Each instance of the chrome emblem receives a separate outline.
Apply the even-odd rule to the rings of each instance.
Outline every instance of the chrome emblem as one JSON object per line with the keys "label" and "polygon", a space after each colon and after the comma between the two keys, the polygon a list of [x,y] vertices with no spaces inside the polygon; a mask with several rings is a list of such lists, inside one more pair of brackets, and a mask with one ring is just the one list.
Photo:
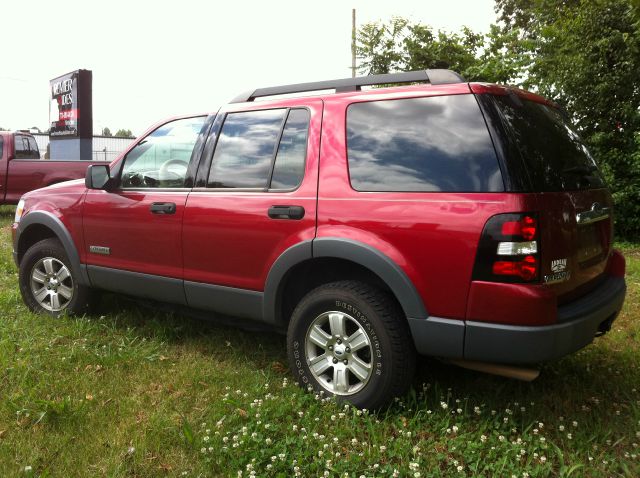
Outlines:
{"label": "chrome emblem", "polygon": [[551,269],[552,273],[544,276],[544,282],[548,284],[551,283],[555,283],[565,281],[570,279],[571,275],[570,271],[567,270],[567,260],[566,258],[551,260]]}
{"label": "chrome emblem", "polygon": [[561,272],[566,270],[567,260],[565,257],[564,259],[560,259],[552,260],[551,264],[551,268],[552,272],[556,273]]}
{"label": "chrome emblem", "polygon": [[105,255],[110,255],[110,248],[108,247],[91,245],[89,248],[90,253]]}

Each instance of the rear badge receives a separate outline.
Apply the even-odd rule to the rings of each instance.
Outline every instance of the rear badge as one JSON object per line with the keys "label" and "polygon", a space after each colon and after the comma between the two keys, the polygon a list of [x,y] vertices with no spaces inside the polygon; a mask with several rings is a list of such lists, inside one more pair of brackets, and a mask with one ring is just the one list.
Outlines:
{"label": "rear badge", "polygon": [[110,249],[109,247],[99,246],[93,246],[93,245],[89,247],[89,251],[92,253],[104,255],[110,255]]}
{"label": "rear badge", "polygon": [[544,277],[544,283],[554,283],[569,280],[571,275],[570,271],[566,270],[567,266],[567,258],[552,260],[551,264],[551,268],[552,274],[546,275]]}

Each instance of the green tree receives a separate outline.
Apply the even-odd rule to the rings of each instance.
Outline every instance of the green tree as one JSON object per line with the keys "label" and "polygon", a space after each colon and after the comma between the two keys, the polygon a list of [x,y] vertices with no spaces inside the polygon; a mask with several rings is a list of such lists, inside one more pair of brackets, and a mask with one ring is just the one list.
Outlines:
{"label": "green tree", "polygon": [[396,17],[385,23],[364,24],[359,30],[357,52],[362,73],[371,74],[431,68],[448,68],[457,71],[469,80],[511,84],[535,91],[561,104],[570,115],[598,160],[613,192],[616,205],[616,231],[621,237],[640,238],[640,89],[638,81],[640,74],[640,1],[634,0],[496,0],[497,25],[492,25],[488,35],[477,34],[465,27],[459,33],[435,32],[431,27]]}
{"label": "green tree", "polygon": [[127,129],[120,129],[115,133],[115,137],[124,137],[129,138],[133,137],[131,130]]}
{"label": "green tree", "polygon": [[109,128],[107,127],[106,127],[102,129],[102,136],[110,137],[113,136]]}
{"label": "green tree", "polygon": [[628,0],[566,0],[561,2],[549,0],[497,0],[496,7],[502,26],[499,36],[517,46],[520,83],[526,88],[535,90],[563,105],[569,113],[597,158],[613,191],[616,205],[616,232],[622,236],[637,239],[640,235],[640,88],[637,83],[640,72],[640,18],[638,4]]}
{"label": "green tree", "polygon": [[486,65],[483,52],[489,47],[488,38],[465,27],[460,33],[449,33],[441,30],[435,31],[432,27],[418,23],[412,23],[408,20],[400,17],[394,17],[387,23],[376,22],[363,25],[358,32],[356,52],[360,62],[359,71],[365,74],[375,74],[431,68],[441,68],[455,70],[470,80],[489,81],[496,81],[501,79],[500,73],[491,69],[494,64]]}

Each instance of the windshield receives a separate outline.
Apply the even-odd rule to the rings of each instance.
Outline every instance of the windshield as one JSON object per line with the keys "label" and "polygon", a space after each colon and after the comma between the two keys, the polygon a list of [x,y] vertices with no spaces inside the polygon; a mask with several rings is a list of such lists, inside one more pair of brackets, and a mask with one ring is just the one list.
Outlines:
{"label": "windshield", "polygon": [[591,154],[577,132],[559,110],[544,104],[522,99],[514,95],[494,97],[502,118],[507,125],[515,141],[533,188],[537,191],[564,191],[604,188],[604,181]]}

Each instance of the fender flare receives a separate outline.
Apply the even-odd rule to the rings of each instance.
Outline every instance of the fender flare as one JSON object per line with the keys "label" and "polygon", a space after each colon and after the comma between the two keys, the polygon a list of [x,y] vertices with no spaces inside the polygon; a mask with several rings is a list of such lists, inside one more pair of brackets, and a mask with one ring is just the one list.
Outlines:
{"label": "fender flare", "polygon": [[34,211],[27,214],[21,218],[16,232],[15,249],[17,254],[20,241],[20,237],[30,226],[37,225],[41,225],[50,229],[61,243],[71,263],[71,267],[78,272],[78,282],[83,285],[90,286],[89,278],[86,271],[86,267],[81,264],[78,252],[70,233],[60,219],[51,213],[46,211]]}
{"label": "fender flare", "polygon": [[398,300],[406,317],[416,319],[427,319],[429,315],[421,297],[413,284],[404,271],[390,258],[373,247],[351,239],[324,237],[301,243],[291,247],[278,257],[269,271],[264,290],[263,313],[265,321],[272,323],[276,323],[278,315],[278,293],[279,287],[286,274],[295,266],[300,263],[313,258],[334,258],[347,260],[358,264],[370,270],[386,283]]}

